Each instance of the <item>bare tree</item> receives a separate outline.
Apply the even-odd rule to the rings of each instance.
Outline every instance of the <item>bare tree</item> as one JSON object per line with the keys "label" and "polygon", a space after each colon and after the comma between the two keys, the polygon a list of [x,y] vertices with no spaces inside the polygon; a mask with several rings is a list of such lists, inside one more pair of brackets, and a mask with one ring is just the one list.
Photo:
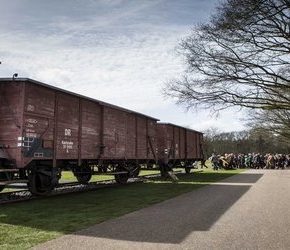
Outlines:
{"label": "bare tree", "polygon": [[281,136],[280,138],[286,140],[286,141],[290,139],[290,110],[257,110],[253,112],[252,111],[249,119],[249,123],[248,125],[253,128],[261,128],[265,131],[271,132]]}
{"label": "bare tree", "polygon": [[210,22],[199,26],[194,29],[191,35],[182,41],[179,50],[185,57],[188,68],[183,78],[169,82],[165,89],[165,94],[175,98],[178,103],[186,105],[190,109],[198,106],[218,110],[234,106],[267,110],[285,109],[290,111],[290,1],[286,0],[226,0],[217,10]]}
{"label": "bare tree", "polygon": [[228,153],[254,153],[252,152],[266,153],[270,152],[289,153],[290,148],[288,142],[283,140],[281,136],[272,131],[267,130],[260,128],[253,128],[248,130],[232,132],[220,132],[217,130],[212,130],[212,129],[204,131],[204,140],[206,157],[210,156],[213,151],[219,154]]}

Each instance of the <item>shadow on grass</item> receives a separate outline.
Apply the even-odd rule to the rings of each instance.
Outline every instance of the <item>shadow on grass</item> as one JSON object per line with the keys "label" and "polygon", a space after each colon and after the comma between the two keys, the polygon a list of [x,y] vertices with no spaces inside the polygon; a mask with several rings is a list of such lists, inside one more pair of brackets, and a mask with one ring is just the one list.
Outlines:
{"label": "shadow on grass", "polygon": [[[2,206],[0,212],[0,227],[5,224],[5,234],[10,235],[15,231],[15,226],[23,227],[26,234],[28,228],[36,238],[40,231],[47,235],[43,241],[54,238],[58,235],[75,232],[75,234],[114,239],[148,242],[180,243],[191,231],[209,230],[212,225],[244,194],[250,189],[250,185],[239,185],[231,186],[227,185],[211,186],[196,190],[194,190],[205,185],[201,183],[217,181],[233,175],[232,173],[202,173],[184,174],[179,175],[180,183],[173,183],[157,178],[149,182],[102,189],[96,191],[49,198],[11,205]],[[262,177],[256,174],[242,174],[223,181],[234,182],[238,179],[246,183],[253,183]],[[98,223],[102,223],[86,230],[77,231]],[[141,210],[121,217],[120,216],[137,210]],[[103,222],[113,218],[118,219]],[[5,241],[4,233],[1,239]],[[157,205],[149,207],[152,203]],[[143,210],[144,206],[149,208]]]}

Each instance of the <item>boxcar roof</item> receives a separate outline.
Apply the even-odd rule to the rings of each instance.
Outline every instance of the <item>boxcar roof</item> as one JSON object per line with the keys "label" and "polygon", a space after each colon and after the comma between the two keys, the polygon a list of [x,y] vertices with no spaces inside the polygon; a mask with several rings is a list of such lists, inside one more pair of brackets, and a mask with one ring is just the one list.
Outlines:
{"label": "boxcar roof", "polygon": [[175,124],[162,122],[158,122],[157,124],[164,125],[168,125],[177,127],[186,129],[197,133],[204,134],[202,132],[198,131],[188,128],[180,126]]}
{"label": "boxcar roof", "polygon": [[137,112],[111,104],[101,101],[97,99],[92,98],[79,94],[69,91],[41,82],[28,78],[13,78],[15,79],[9,78],[0,78],[0,82],[24,82],[29,82],[38,85],[48,88],[52,89],[65,93],[82,98],[98,103],[105,106],[123,111],[130,113],[134,113],[134,114],[146,117],[154,120],[159,121],[159,119]]}

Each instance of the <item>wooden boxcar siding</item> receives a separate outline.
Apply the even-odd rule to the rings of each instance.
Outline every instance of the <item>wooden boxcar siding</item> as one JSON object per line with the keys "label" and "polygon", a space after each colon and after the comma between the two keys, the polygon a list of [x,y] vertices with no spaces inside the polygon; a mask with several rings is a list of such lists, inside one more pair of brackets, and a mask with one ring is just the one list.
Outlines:
{"label": "wooden boxcar siding", "polygon": [[10,83],[2,82],[0,85],[0,144],[7,146],[5,151],[16,160],[16,165],[21,165],[21,160],[22,156],[21,153],[21,149],[18,145],[18,137],[22,137],[22,118],[23,104],[22,106],[23,100],[23,86],[16,83]]}
{"label": "wooden boxcar siding", "polygon": [[25,112],[35,115],[44,116],[42,117],[49,118],[54,118],[55,100],[55,92],[49,89],[33,84],[29,83],[25,83],[25,106],[24,108]]}
{"label": "wooden boxcar siding", "polygon": [[198,133],[196,133],[196,157],[199,158],[200,158],[200,145],[201,147],[200,142],[200,137]]}
{"label": "wooden boxcar siding", "polygon": [[126,160],[136,159],[145,160],[150,159],[154,159],[154,155],[153,150],[157,151],[156,150],[156,121],[148,118],[137,115],[114,109],[105,107],[104,118],[104,138],[105,152],[103,156],[104,158],[121,159],[128,159]]}
{"label": "wooden boxcar siding", "polygon": [[157,124],[155,120],[152,120],[147,118],[147,128],[148,133],[147,138],[147,143],[148,153],[147,157],[150,159],[154,159],[157,160],[157,137],[156,139]]}
{"label": "wooden boxcar siding", "polygon": [[121,159],[125,158],[125,153],[126,135],[127,131],[126,126],[126,113],[112,108],[106,107],[104,107],[104,118],[103,116],[104,122],[104,144],[105,148],[104,149],[104,153],[103,157],[105,158],[116,159]]}
{"label": "wooden boxcar siding", "polygon": [[[54,134],[54,122],[56,122],[57,129],[56,134],[57,138],[56,145],[56,159],[63,159],[96,159],[100,158],[107,159],[136,159],[136,144],[137,140],[136,135],[136,121],[138,118],[138,129],[146,129],[146,119],[120,110],[100,105],[100,104],[64,93],[56,91],[40,86],[32,84],[27,84],[24,126],[26,128],[24,136],[40,138],[53,144]],[[146,135],[146,131],[139,131],[138,145],[138,149],[139,158],[147,159]],[[28,163],[31,159],[31,157],[24,162]],[[56,110],[54,106],[55,102],[57,105]],[[37,96],[37,98],[32,97]]]}
{"label": "wooden boxcar siding", "polygon": [[174,139],[173,145],[174,151],[174,159],[178,159],[182,158],[180,156],[180,138],[179,140],[180,136],[179,132],[180,128],[178,127],[173,127]]}
{"label": "wooden boxcar siding", "polygon": [[137,117],[137,159],[147,159],[147,137],[146,139],[147,133],[147,124],[146,118],[145,118],[138,116]]}
{"label": "wooden boxcar siding", "polygon": [[186,153],[187,151],[187,157],[185,158],[190,159],[195,159],[196,157],[196,137],[194,132],[190,130],[187,130],[186,134],[187,138],[186,140],[187,142],[187,148]]}
{"label": "wooden boxcar siding", "polygon": [[127,134],[126,135],[126,143],[125,148],[126,146],[125,155],[126,159],[136,159],[137,157],[136,147],[137,143],[137,138],[136,134],[137,128],[137,124],[136,122],[137,118],[135,115],[131,114],[127,114],[126,119]]}
{"label": "wooden boxcar siding", "polygon": [[181,159],[185,159],[186,155],[186,151],[185,153],[186,147],[186,130],[184,128],[180,128],[179,130],[180,138],[180,142],[179,146],[180,156]]}
{"label": "wooden boxcar siding", "polygon": [[167,149],[167,150],[174,149],[169,156],[169,160],[176,159],[184,160],[185,159],[189,160],[202,159],[201,143],[202,145],[202,134],[196,131],[195,131],[170,124],[161,124],[163,123],[157,125],[158,141],[158,149],[159,153],[158,154],[160,158],[164,157],[164,150]]}
{"label": "wooden boxcar siding", "polygon": [[187,153],[187,159],[202,159],[203,157],[201,147],[202,147],[203,137],[202,133],[197,132],[195,131],[187,130],[187,148],[188,146]]}
{"label": "wooden boxcar siding", "polygon": [[[22,83],[23,86],[25,86],[24,95],[24,105],[23,128],[23,141],[24,145],[23,152],[24,156],[23,161],[23,166],[29,163],[32,158],[51,158],[53,155],[52,147],[53,149],[54,129],[54,119],[55,97],[55,92],[33,84],[26,83]],[[44,155],[43,151],[39,149],[43,147],[42,142],[37,140],[41,138],[49,148],[47,151],[50,151],[48,155]]]}
{"label": "wooden boxcar siding", "polygon": [[79,98],[66,94],[61,93],[57,93],[57,102],[56,100],[57,106],[56,115],[57,123],[56,134],[57,132],[56,138],[57,142],[56,159],[78,159],[79,139],[79,124],[80,120],[79,109]]}
{"label": "wooden boxcar siding", "polygon": [[[54,145],[54,137],[56,134],[56,159],[77,159],[81,153],[81,159],[95,159],[100,155],[100,105],[95,103],[66,94],[33,84],[26,84],[24,128],[24,136],[29,137],[42,138],[44,146],[53,149]],[[55,120],[57,123],[57,130],[55,135],[54,132]],[[81,147],[78,143],[79,137],[80,139]],[[26,159],[25,163],[28,163],[30,159]],[[57,104],[57,108],[55,110],[55,104]],[[81,130],[81,135],[79,134]]]}
{"label": "wooden boxcar siding", "polygon": [[182,128],[177,127],[170,124],[159,124],[157,125],[158,137],[158,147],[159,157],[164,158],[165,156],[165,149],[168,153],[167,157],[168,157],[169,160],[176,159],[184,159],[185,154],[184,149],[185,151],[184,137],[185,139],[184,133],[184,129]]}
{"label": "wooden boxcar siding", "polygon": [[85,100],[81,100],[81,107],[80,105],[82,111],[81,116],[82,121],[81,124],[81,159],[98,159],[102,152],[102,143],[101,139],[102,129],[102,108],[99,104],[89,101]]}
{"label": "wooden boxcar siding", "polygon": [[203,148],[202,150],[203,144],[203,134],[201,133],[196,134],[198,135],[198,139],[197,154],[199,159],[203,159],[204,155],[203,157],[203,150],[202,152]]}
{"label": "wooden boxcar siding", "polygon": [[203,154],[202,150],[203,144],[203,136],[200,132],[197,136],[198,140],[197,154],[200,159],[202,159],[204,157]]}
{"label": "wooden boxcar siding", "polygon": [[170,155],[169,156],[170,159],[174,159],[174,150],[175,146],[174,139],[174,127],[172,126],[167,126],[167,139],[166,148],[167,148]]}
{"label": "wooden boxcar siding", "polygon": [[162,160],[166,158],[165,150],[167,147],[167,127],[165,125],[161,124],[157,124],[157,152],[158,158]]}

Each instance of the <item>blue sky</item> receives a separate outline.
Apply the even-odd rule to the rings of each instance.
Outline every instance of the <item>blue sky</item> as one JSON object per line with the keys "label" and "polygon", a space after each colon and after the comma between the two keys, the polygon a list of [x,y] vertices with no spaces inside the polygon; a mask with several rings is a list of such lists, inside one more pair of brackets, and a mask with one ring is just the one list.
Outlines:
{"label": "blue sky", "polygon": [[240,130],[244,128],[240,120],[242,115],[234,109],[221,112],[218,118],[211,116],[209,110],[202,110],[186,112],[184,108],[176,105],[173,100],[163,98],[161,91],[166,82],[181,75],[185,68],[184,61],[175,51],[176,47],[182,38],[186,37],[193,30],[195,25],[207,21],[219,0],[154,0],[138,1],[114,0],[0,0],[1,11],[0,24],[0,77],[10,77],[16,72],[22,77],[27,77],[98,99],[134,110],[158,118],[164,122],[169,122],[203,131],[211,127],[216,127],[224,131]]}

